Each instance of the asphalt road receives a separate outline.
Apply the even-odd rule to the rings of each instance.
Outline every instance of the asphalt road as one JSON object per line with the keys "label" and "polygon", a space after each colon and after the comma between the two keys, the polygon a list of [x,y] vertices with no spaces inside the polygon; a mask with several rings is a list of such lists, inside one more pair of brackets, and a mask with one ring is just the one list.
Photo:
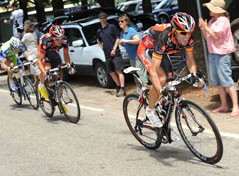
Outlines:
{"label": "asphalt road", "polygon": [[[7,90],[6,83],[6,75],[0,76],[0,122],[1,126],[0,131],[0,149],[1,153],[0,162],[0,175],[7,176],[59,176],[99,176],[133,176],[137,175],[141,176],[172,175],[170,176],[186,175],[190,176],[213,175],[222,176],[229,175],[234,176],[238,175],[239,143],[239,118],[230,118],[228,114],[212,115],[218,125],[223,139],[224,147],[224,154],[222,159],[217,165],[209,165],[201,162],[188,150],[182,140],[176,143],[163,145],[158,149],[154,151],[146,149],[138,143],[130,133],[123,118],[122,107],[123,98],[114,97],[114,89],[102,89],[97,86],[95,78],[87,77],[81,77],[72,81],[71,82],[78,96],[81,106],[81,119],[78,124],[70,124],[57,110],[54,118],[50,119],[45,116],[40,109],[36,111],[31,108],[25,100],[21,107],[15,105]],[[131,87],[131,83],[127,83],[127,87]]]}

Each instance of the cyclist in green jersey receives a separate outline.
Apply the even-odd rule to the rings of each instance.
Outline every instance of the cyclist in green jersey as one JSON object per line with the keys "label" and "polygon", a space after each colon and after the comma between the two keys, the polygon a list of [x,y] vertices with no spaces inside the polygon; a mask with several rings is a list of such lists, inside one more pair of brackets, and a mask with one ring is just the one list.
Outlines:
{"label": "cyclist in green jersey", "polygon": [[12,89],[13,90],[17,90],[17,88],[13,80],[12,79],[12,68],[15,66],[22,64],[22,62],[19,58],[20,52],[28,61],[32,61],[34,59],[30,56],[29,56],[25,49],[24,45],[22,45],[20,40],[19,39],[15,37],[11,37],[11,39],[3,44],[0,50],[0,56],[1,66],[4,70],[8,71],[8,75],[10,79],[10,85]]}

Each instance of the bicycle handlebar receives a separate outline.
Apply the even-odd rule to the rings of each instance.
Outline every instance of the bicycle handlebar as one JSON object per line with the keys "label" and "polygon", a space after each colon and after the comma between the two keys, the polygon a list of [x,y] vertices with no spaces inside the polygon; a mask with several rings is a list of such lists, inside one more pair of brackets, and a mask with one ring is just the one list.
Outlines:
{"label": "bicycle handlebar", "polygon": [[[181,78],[177,78],[177,80],[174,80],[167,83],[160,91],[162,93],[166,91],[167,90],[174,90],[174,87],[180,84],[193,76],[195,76],[191,73]],[[207,85],[207,83],[206,79],[203,73],[200,71],[201,72],[197,73],[197,75],[199,79],[199,81],[204,83],[204,87],[207,87],[206,83]]]}
{"label": "bicycle handlebar", "polygon": [[75,67],[74,63],[69,64],[71,65],[63,64],[55,68],[51,69],[46,72],[48,74],[46,75],[52,74],[61,70],[65,68],[66,68],[70,69]]}
{"label": "bicycle handlebar", "polygon": [[20,65],[15,66],[12,68],[11,69],[13,72],[17,72],[19,68],[20,69],[23,68],[23,67],[37,62],[38,59],[34,59],[36,60],[26,62]]}
{"label": "bicycle handlebar", "polygon": [[68,65],[64,64],[66,65],[62,65],[52,69],[48,70],[47,73],[48,74],[56,72],[68,67]]}

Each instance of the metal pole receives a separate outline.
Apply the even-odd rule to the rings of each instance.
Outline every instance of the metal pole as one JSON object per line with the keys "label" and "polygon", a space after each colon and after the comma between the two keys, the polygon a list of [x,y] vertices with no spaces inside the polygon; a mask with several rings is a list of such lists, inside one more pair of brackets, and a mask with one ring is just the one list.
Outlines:
{"label": "metal pole", "polygon": [[[203,33],[201,32],[202,41],[203,47],[204,56],[207,70],[207,74],[208,78],[209,78],[210,74],[209,73],[208,58],[207,55],[208,57],[207,52],[207,48],[204,37],[203,38]],[[201,9],[200,0],[196,0],[197,5],[197,9],[199,18],[202,17]],[[211,85],[210,80],[211,79],[208,79],[208,81],[209,85]]]}

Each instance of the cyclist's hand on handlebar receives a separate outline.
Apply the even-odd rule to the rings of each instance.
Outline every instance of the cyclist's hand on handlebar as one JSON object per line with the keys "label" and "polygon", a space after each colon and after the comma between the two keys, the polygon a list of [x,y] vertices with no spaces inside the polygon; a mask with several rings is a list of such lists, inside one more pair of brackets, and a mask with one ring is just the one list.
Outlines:
{"label": "cyclist's hand on handlebar", "polygon": [[67,67],[70,75],[76,74],[75,73],[75,69],[69,64],[67,64]]}
{"label": "cyclist's hand on handlebar", "polygon": [[197,74],[193,73],[195,74],[192,73],[193,83],[193,87],[203,87],[204,85],[204,84],[203,80],[199,78]]}
{"label": "cyclist's hand on handlebar", "polygon": [[11,73],[15,70],[11,67],[8,67],[7,70],[7,71]]}

